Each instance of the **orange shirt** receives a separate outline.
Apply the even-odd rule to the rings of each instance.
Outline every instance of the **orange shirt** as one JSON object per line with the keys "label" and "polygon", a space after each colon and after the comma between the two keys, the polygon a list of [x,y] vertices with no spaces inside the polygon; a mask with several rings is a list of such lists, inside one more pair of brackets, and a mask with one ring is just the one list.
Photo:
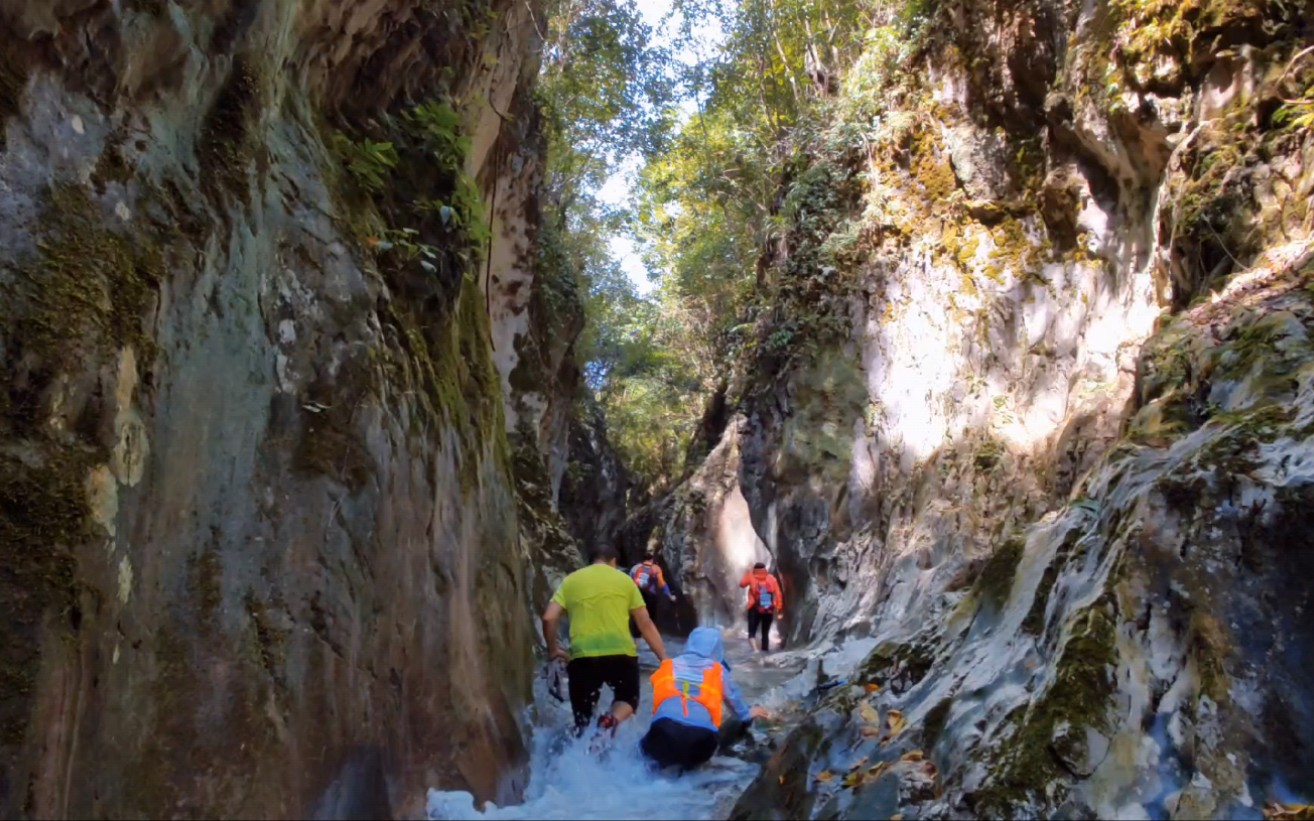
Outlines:
{"label": "orange shirt", "polygon": [[748,588],[746,609],[750,609],[756,606],[760,606],[760,601],[764,594],[770,597],[771,607],[778,612],[783,612],[783,598],[780,587],[775,577],[764,570],[750,570],[741,580],[739,584],[740,588]]}
{"label": "orange shirt", "polygon": [[631,570],[630,575],[637,585],[639,582],[639,576],[645,568],[650,574],[650,579],[647,587],[640,585],[641,589],[650,590],[663,590],[669,593],[661,567],[654,562],[650,563],[645,562],[634,566]]}

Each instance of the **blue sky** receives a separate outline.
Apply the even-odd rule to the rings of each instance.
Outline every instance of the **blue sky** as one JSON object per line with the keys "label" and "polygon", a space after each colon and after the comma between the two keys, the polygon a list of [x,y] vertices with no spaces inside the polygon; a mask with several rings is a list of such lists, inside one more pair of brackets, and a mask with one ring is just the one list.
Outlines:
{"label": "blue sky", "polygon": [[[649,294],[654,286],[642,261],[638,247],[632,238],[624,234],[617,234],[610,239],[610,250],[640,294]],[[638,157],[629,157],[620,162],[598,193],[601,200],[615,206],[630,206],[639,166]],[[724,35],[718,24],[713,21],[701,24],[695,31],[692,39],[680,41],[675,50],[676,58],[687,65],[692,65],[719,47]],[[672,45],[675,41],[676,26],[662,24],[672,10],[672,0],[639,0],[639,10],[644,19],[656,31],[655,42],[660,45]],[[680,101],[678,106],[686,119],[696,110],[696,101],[690,97]]]}

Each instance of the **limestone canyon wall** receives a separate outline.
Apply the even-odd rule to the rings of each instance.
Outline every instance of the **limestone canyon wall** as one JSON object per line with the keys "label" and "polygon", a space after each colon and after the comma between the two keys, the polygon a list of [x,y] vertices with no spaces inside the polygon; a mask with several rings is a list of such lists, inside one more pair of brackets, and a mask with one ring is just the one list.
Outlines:
{"label": "limestone canyon wall", "polygon": [[993,3],[931,3],[915,49],[876,35],[836,101],[834,123],[814,131],[781,196],[793,228],[767,255],[776,305],[758,320],[755,345],[730,384],[733,419],[712,458],[678,491],[661,523],[666,556],[690,580],[747,560],[712,535],[735,518],[735,499],[745,499],[757,534],[786,581],[791,639],[868,635],[879,641],[858,679],[817,706],[740,802],[736,817],[1231,817],[1310,785],[1314,692],[1300,665],[1310,650],[1309,520],[1314,252],[1309,196],[1314,187],[1314,140],[1283,109],[1310,87],[1311,8],[1308,4],[1126,1]]}
{"label": "limestone canyon wall", "polygon": [[[532,534],[518,532],[517,464],[507,431],[528,424],[531,465],[564,450],[573,333],[535,319],[534,249],[541,145],[529,93],[536,71],[537,3],[382,0],[144,2],[2,0],[0,19],[0,345],[7,381],[0,403],[0,594],[7,607],[0,657],[0,816],[328,817],[417,813],[426,786],[452,785],[503,801],[515,792],[523,752],[517,716],[529,693]],[[392,167],[377,143],[424,101],[438,101],[415,140],[431,152],[392,171],[425,186],[434,206],[406,233],[403,206],[369,182]],[[483,208],[491,238],[451,225]],[[536,378],[533,392],[511,387],[517,368]]]}

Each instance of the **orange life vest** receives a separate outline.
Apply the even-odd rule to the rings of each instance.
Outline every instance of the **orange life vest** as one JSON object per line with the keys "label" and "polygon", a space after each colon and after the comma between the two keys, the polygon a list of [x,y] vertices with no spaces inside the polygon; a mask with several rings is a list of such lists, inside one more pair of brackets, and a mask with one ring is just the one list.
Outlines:
{"label": "orange life vest", "polygon": [[[702,682],[694,686],[691,682],[676,680],[673,659],[666,659],[651,677],[654,691],[653,708],[654,715],[662,703],[671,698],[681,698],[684,714],[688,716],[688,701],[693,701],[702,705],[708,710],[713,725],[719,729],[722,720],[723,702],[723,690],[722,667],[719,663],[711,666],[704,672]],[[690,687],[697,687],[697,695],[690,695]]]}

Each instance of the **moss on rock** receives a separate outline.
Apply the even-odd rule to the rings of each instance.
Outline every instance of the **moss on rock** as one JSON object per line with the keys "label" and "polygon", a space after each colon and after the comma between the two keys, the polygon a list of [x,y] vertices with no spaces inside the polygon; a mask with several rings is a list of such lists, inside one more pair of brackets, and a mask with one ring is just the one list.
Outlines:
{"label": "moss on rock", "polygon": [[87,475],[110,456],[99,436],[102,406],[94,397],[79,407],[62,409],[76,415],[67,426],[50,423],[68,387],[131,346],[148,369],[156,351],[146,320],[164,271],[162,246],[148,233],[127,237],[106,228],[100,211],[84,189],[66,184],[51,191],[40,216],[36,252],[11,264],[0,302],[6,323],[5,360],[11,376],[0,405],[0,431],[24,444],[0,458],[0,564],[5,568],[0,593],[12,612],[0,648],[0,736],[5,745],[23,744],[31,714],[35,682],[43,663],[42,647],[51,630],[62,631],[61,640],[74,644],[83,624],[83,599],[96,594],[79,574],[78,551],[106,535],[93,524],[87,493]]}
{"label": "moss on rock", "polygon": [[1038,637],[1044,632],[1045,618],[1049,600],[1053,592],[1060,574],[1066,565],[1082,535],[1082,528],[1074,527],[1067,531],[1063,540],[1044,572],[1036,590],[1031,607],[1021,626],[1022,631]]}
{"label": "moss on rock", "polygon": [[22,95],[28,78],[16,55],[7,45],[0,48],[0,153],[7,149],[6,128],[7,120],[19,113]]}
{"label": "moss on rock", "polygon": [[257,145],[252,126],[262,107],[261,80],[249,59],[241,56],[235,58],[229,75],[202,124],[197,143],[197,154],[200,165],[200,184],[212,198],[220,198],[224,193],[244,202],[248,202],[251,171]]}
{"label": "moss on rock", "polygon": [[14,338],[44,363],[56,368],[73,366],[85,355],[133,346],[140,362],[152,362],[155,347],[144,321],[162,279],[164,267],[162,247],[147,236],[130,238],[104,228],[96,208],[83,189],[72,185],[54,189],[44,215],[44,236],[38,241],[39,255],[20,269],[12,286],[18,317]]}
{"label": "moss on rock", "polygon": [[[906,692],[924,679],[935,663],[935,639],[928,637],[923,637],[900,643],[888,642],[876,647],[863,663],[855,679],[866,683],[874,683],[896,694]],[[842,713],[851,710],[857,694],[848,688],[839,688],[831,694],[828,700],[840,699],[843,706]]]}
{"label": "moss on rock", "polygon": [[1024,554],[1026,542],[1024,534],[1019,531],[1011,535],[988,559],[982,569],[973,588],[973,597],[980,602],[999,609],[1007,600],[1017,573],[1017,569]]}
{"label": "moss on rock", "polygon": [[1013,736],[999,747],[998,758],[990,763],[988,781],[973,797],[973,810],[981,817],[1012,818],[1025,806],[1055,809],[1067,795],[1066,783],[1072,776],[1063,763],[1071,752],[1061,747],[1089,728],[1106,735],[1112,727],[1108,712],[1116,686],[1115,673],[1117,661],[1115,623],[1100,603],[1085,611],[1073,625],[1071,635],[1061,649],[1056,665],[1056,676],[1047,690],[1027,707],[1018,711]]}
{"label": "moss on rock", "polygon": [[45,617],[53,613],[72,614],[78,606],[79,596],[76,549],[94,537],[83,481],[91,458],[83,453],[68,448],[31,462],[6,454],[0,455],[0,565],[4,570],[0,586],[9,616],[0,643],[0,745],[18,745],[24,740],[41,659],[41,636]]}
{"label": "moss on rock", "polygon": [[511,454],[504,428],[504,413],[500,381],[489,347],[490,332],[479,285],[469,273],[463,279],[454,309],[446,316],[427,317],[422,320],[396,301],[385,309],[385,317],[395,331],[400,357],[389,353],[384,367],[390,374],[387,383],[403,390],[418,390],[423,396],[420,411],[435,415],[456,430],[455,440],[461,448],[459,459],[462,484],[468,490],[477,485],[479,468],[486,445],[501,471],[510,476]]}
{"label": "moss on rock", "polygon": [[914,178],[920,182],[928,199],[932,202],[943,202],[958,190],[958,181],[942,144],[929,125],[924,124],[914,132],[911,171]]}

